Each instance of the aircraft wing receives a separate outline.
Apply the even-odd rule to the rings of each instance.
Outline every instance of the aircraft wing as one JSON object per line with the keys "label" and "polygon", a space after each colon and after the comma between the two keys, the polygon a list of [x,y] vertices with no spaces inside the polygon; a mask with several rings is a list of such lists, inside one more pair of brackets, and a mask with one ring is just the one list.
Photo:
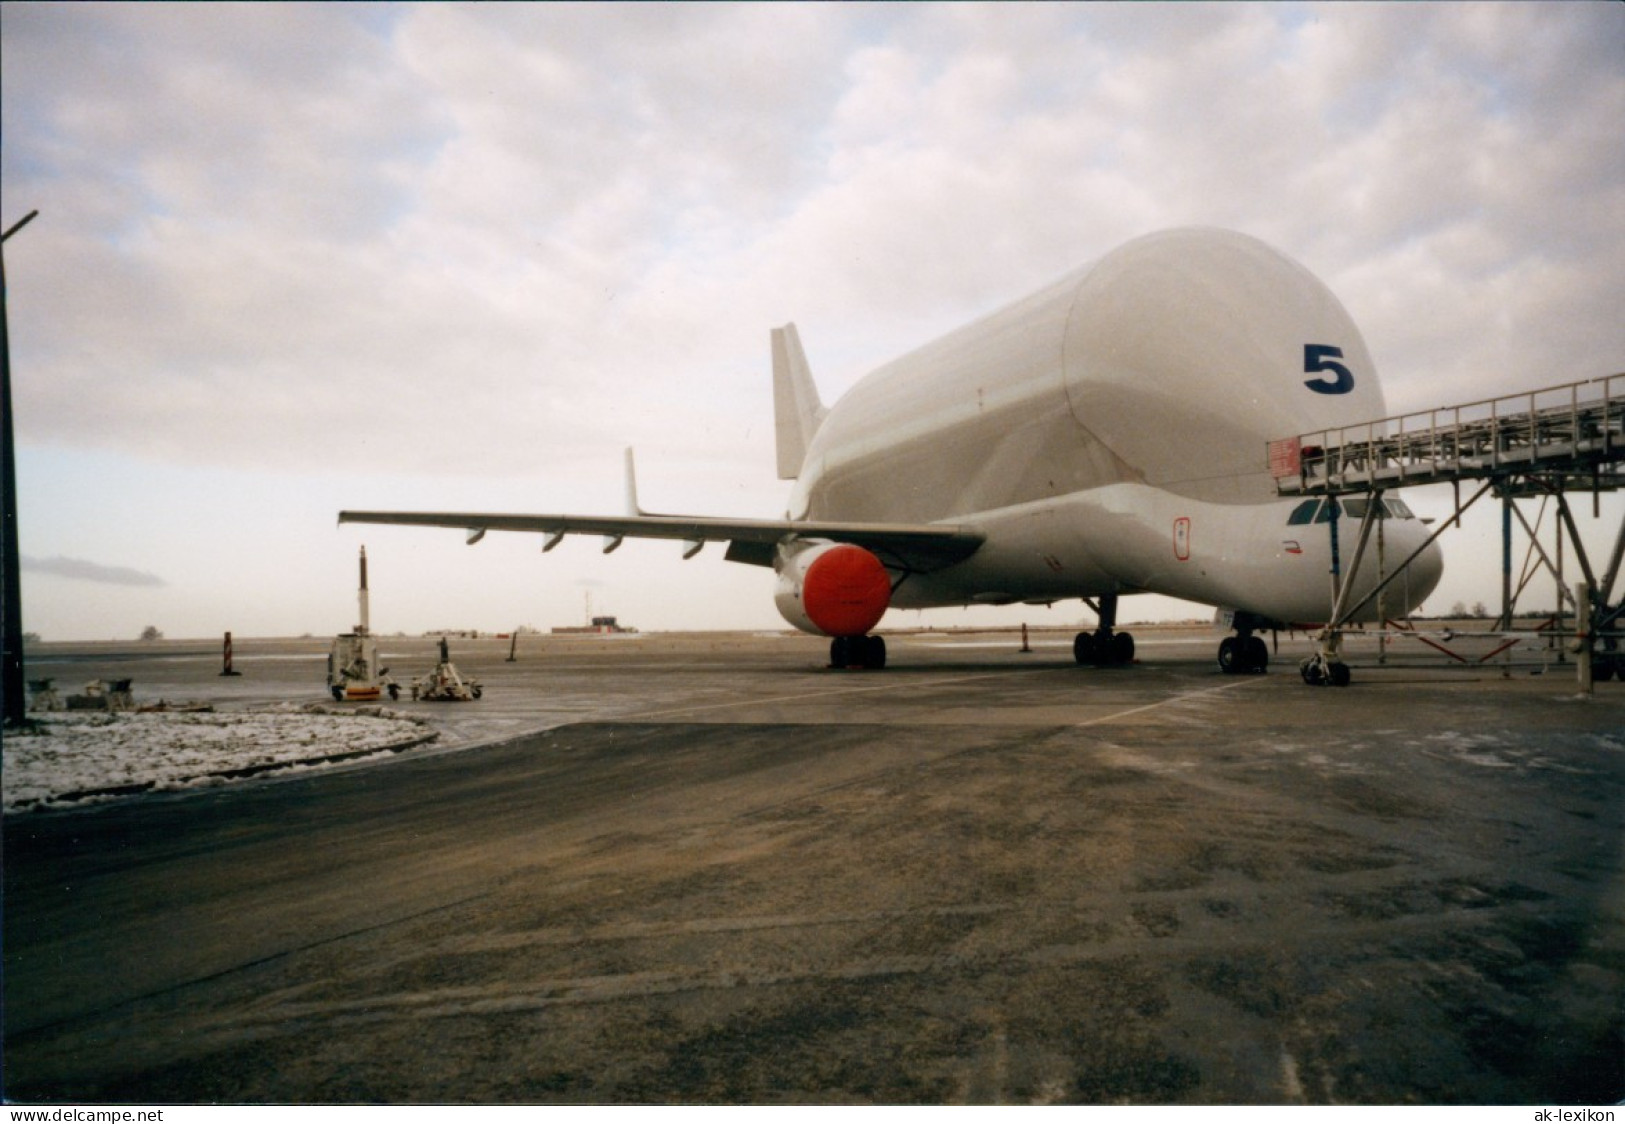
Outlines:
{"label": "aircraft wing", "polygon": [[567,534],[599,534],[607,537],[606,553],[626,537],[680,540],[690,545],[684,556],[689,557],[708,541],[728,542],[727,559],[757,565],[772,565],[775,545],[791,537],[852,543],[869,549],[888,565],[910,572],[930,572],[963,560],[979,549],[986,536],[975,528],[946,524],[906,524],[739,519],[651,514],[604,516],[441,512],[431,513],[340,511],[338,522],[460,528],[466,531],[471,545],[489,531],[535,532],[550,536],[543,550],[550,549]]}

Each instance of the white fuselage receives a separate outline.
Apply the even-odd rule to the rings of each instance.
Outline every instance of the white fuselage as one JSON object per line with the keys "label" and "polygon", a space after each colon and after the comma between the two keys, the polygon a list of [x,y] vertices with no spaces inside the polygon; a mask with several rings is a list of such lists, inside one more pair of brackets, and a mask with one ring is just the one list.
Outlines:
{"label": "white fuselage", "polygon": [[[1333,605],[1330,523],[1288,524],[1301,500],[1279,500],[1265,460],[1268,440],[1384,416],[1386,409],[1373,364],[1358,330],[1334,295],[1305,269],[1253,238],[1218,230],[1179,230],[1139,239],[1037,293],[888,364],[866,377],[832,408],[811,442],[789,505],[792,519],[956,524],[984,532],[985,545],[958,565],[902,579],[890,604],[905,608],[981,603],[1039,602],[1114,593],[1155,592],[1290,622],[1323,622]],[[1387,614],[1406,612],[1434,589],[1440,573],[1439,553],[1430,546],[1384,600]],[[1390,571],[1427,537],[1418,520],[1383,520],[1383,556]],[[1358,523],[1340,519],[1342,565],[1348,567]],[[1356,586],[1356,599],[1379,578],[1370,554]]]}

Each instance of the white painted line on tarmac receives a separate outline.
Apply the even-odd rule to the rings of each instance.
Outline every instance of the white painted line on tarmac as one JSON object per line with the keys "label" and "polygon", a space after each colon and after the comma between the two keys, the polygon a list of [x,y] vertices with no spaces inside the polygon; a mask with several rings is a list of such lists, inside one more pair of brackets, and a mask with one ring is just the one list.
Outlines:
{"label": "white painted line on tarmac", "polygon": [[1168,705],[1264,681],[1262,677],[1239,679],[1210,688],[1180,694],[1151,703],[1135,707],[1073,724],[1075,729],[1111,721]]}

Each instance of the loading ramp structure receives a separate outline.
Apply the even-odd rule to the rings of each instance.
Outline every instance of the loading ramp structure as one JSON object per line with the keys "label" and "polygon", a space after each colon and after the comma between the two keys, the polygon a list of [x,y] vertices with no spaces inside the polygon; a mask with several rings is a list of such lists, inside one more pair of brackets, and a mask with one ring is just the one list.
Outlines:
{"label": "loading ramp structure", "polygon": [[[1486,494],[1502,503],[1502,606],[1496,627],[1515,637],[1516,600],[1540,571],[1552,575],[1557,588],[1557,616],[1529,634],[1571,642],[1583,691],[1589,692],[1595,679],[1625,678],[1625,609],[1616,590],[1625,549],[1625,520],[1615,529],[1606,567],[1596,568],[1575,521],[1573,498],[1590,494],[1593,519],[1601,516],[1601,495],[1625,489],[1625,372],[1467,404],[1406,414],[1269,441],[1268,462],[1280,496],[1330,497],[1334,516],[1327,524],[1332,543],[1332,607],[1318,652],[1302,665],[1306,683],[1347,683],[1348,674],[1339,657],[1342,630],[1421,554],[1421,547],[1390,573],[1379,551],[1380,580],[1374,590],[1356,603],[1350,594],[1383,504],[1365,503],[1352,560],[1343,567],[1336,514],[1341,495],[1365,495],[1377,502],[1386,490],[1449,483],[1455,491],[1455,511],[1426,540],[1430,545]],[[1518,581],[1513,580],[1514,525],[1525,532],[1529,542]],[[1550,551],[1539,539],[1548,508],[1554,513],[1554,541]],[[1539,498],[1540,509],[1532,525],[1517,501]],[[1571,588],[1563,571],[1568,558],[1578,567],[1582,579]],[[1463,501],[1463,485],[1478,487]]]}

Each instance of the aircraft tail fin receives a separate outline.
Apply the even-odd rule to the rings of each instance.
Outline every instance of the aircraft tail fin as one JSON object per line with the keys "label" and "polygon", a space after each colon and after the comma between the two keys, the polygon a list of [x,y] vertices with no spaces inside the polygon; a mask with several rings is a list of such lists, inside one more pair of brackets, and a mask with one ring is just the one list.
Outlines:
{"label": "aircraft tail fin", "polygon": [[794,479],[799,475],[812,439],[827,413],[820,399],[795,326],[791,323],[771,331],[772,344],[778,475],[780,479]]}

